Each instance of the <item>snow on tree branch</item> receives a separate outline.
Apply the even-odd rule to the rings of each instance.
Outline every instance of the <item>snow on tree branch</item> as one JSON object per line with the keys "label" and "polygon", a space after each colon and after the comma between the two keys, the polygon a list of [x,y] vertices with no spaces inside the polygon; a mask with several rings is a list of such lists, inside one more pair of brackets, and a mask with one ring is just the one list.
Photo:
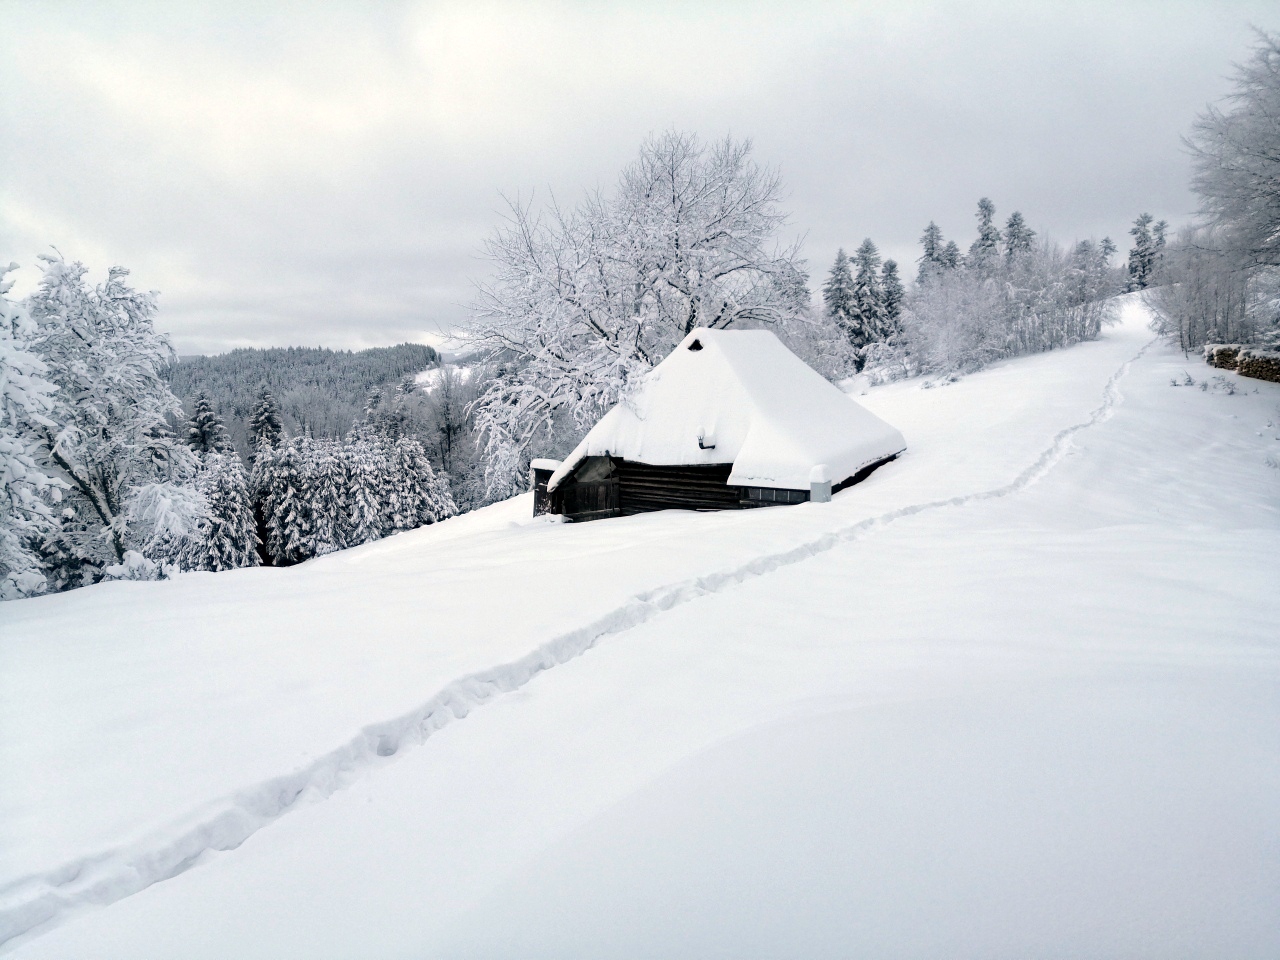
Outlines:
{"label": "snow on tree branch", "polygon": [[495,277],[477,291],[475,341],[497,365],[498,374],[474,405],[478,427],[485,437],[486,480],[490,496],[503,497],[523,489],[531,446],[580,433],[695,327],[786,325],[809,310],[807,275],[797,246],[779,247],[776,238],[788,219],[780,207],[781,183],[777,174],[752,162],[750,142],[727,139],[707,146],[691,135],[669,133],[647,140],[610,195],[595,191],[570,211],[552,202],[541,214],[517,199],[485,248],[497,268]]}

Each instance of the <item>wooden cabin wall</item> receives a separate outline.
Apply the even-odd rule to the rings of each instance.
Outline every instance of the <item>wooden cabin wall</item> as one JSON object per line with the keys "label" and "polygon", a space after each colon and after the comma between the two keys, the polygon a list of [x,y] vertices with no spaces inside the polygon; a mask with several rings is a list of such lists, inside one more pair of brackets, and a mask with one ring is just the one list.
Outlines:
{"label": "wooden cabin wall", "polygon": [[741,506],[742,487],[728,486],[727,482],[733,464],[689,466],[656,466],[619,459],[615,466],[615,475],[619,481],[620,508],[623,516],[672,508],[702,510],[736,509]]}
{"label": "wooden cabin wall", "polygon": [[[569,477],[550,497],[550,510],[576,522],[621,515],[626,516],[667,509],[707,510],[744,509],[807,502],[810,491],[728,485],[733,464],[680,466],[674,465],[651,465],[614,458],[610,475],[604,479],[581,483]],[[832,490],[838,491],[863,480],[880,466],[896,457],[890,457],[865,468],[835,485]]]}

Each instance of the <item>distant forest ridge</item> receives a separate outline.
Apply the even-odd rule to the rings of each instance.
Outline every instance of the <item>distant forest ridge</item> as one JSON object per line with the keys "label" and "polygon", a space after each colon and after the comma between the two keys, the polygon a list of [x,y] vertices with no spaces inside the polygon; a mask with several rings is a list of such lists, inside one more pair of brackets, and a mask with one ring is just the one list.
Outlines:
{"label": "distant forest ridge", "polygon": [[194,398],[202,392],[225,421],[234,445],[243,456],[248,454],[247,421],[263,385],[269,386],[279,402],[287,430],[294,435],[306,433],[322,438],[342,437],[362,413],[372,388],[393,386],[408,375],[415,375],[440,363],[438,352],[425,344],[405,343],[395,346],[354,351],[307,347],[269,348],[241,348],[219,355],[182,357],[167,369],[166,378],[190,415]]}

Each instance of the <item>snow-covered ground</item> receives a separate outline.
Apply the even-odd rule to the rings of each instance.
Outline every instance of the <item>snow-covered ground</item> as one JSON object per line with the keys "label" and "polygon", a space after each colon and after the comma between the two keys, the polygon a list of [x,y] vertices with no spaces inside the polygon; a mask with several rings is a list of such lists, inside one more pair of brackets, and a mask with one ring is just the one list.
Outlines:
{"label": "snow-covered ground", "polygon": [[475,368],[469,365],[459,365],[446,362],[418,373],[413,380],[426,392],[430,393],[438,386],[441,376],[446,369],[452,370],[457,376],[459,384],[465,384],[470,380]]}
{"label": "snow-covered ground", "polygon": [[527,497],[296,568],[188,575],[166,583],[120,583],[0,606],[0,953],[26,958],[421,957],[1275,957],[1280,947],[1280,387],[1219,373],[1151,341],[1145,309],[1129,297],[1122,322],[1098,342],[1008,363],[929,391],[910,381],[873,389],[859,400],[905,433],[909,453],[828,503],[724,514],[663,513],[580,525],[530,519]]}

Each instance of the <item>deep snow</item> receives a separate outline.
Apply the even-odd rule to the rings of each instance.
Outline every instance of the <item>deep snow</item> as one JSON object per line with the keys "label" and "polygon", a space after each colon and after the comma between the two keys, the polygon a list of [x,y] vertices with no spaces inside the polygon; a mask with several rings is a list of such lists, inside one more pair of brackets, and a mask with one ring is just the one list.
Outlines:
{"label": "deep snow", "polygon": [[[908,956],[1274,956],[1280,945],[1280,661],[1277,657],[1280,387],[1236,378],[1152,344],[1141,304],[1129,297],[1123,323],[1098,342],[1008,363],[932,391],[910,381],[873,390],[859,401],[904,431],[909,454],[830,502],[733,514],[665,513],[576,526],[528,518],[527,498],[292,569],[189,575],[165,584],[114,584],[0,607],[0,918],[19,957]],[[1245,392],[1177,386],[1186,373]]]}

